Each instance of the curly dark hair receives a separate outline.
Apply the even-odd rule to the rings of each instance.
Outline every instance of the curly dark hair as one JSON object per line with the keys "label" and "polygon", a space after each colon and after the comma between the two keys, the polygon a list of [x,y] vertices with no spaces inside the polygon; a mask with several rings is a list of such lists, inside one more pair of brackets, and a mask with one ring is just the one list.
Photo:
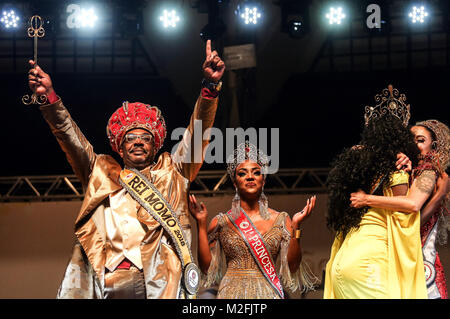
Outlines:
{"label": "curly dark hair", "polygon": [[345,236],[351,228],[358,227],[362,217],[367,211],[369,207],[357,208],[350,207],[350,194],[360,189],[369,194],[375,182],[383,178],[382,186],[388,186],[391,179],[382,177],[389,177],[396,169],[395,165],[397,158],[397,154],[401,152],[408,156],[414,167],[417,163],[420,152],[414,141],[414,136],[408,128],[404,127],[398,118],[389,113],[381,117],[372,119],[364,129],[360,145],[351,148],[347,148],[332,161],[332,169],[327,179],[327,183],[329,198],[328,204],[327,227]]}

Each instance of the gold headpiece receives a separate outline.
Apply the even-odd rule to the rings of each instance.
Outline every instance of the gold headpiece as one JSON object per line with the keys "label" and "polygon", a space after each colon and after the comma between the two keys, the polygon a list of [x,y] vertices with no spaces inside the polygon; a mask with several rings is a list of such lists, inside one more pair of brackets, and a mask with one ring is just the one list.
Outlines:
{"label": "gold headpiece", "polygon": [[261,168],[264,175],[267,173],[269,162],[269,158],[259,149],[254,145],[246,141],[245,143],[241,143],[227,159],[227,170],[232,180],[234,181],[235,172],[237,167],[246,160],[250,160],[257,163]]}
{"label": "gold headpiece", "polygon": [[428,121],[417,122],[416,125],[423,126],[432,131],[436,137],[436,141],[434,141],[434,150],[437,154],[441,168],[445,171],[448,166],[449,166],[450,162],[450,131],[448,127],[444,124],[436,120],[426,120]]}
{"label": "gold headpiece", "polygon": [[377,94],[375,97],[376,105],[372,107],[373,106],[366,106],[364,115],[366,127],[371,119],[380,117],[388,113],[393,115],[400,119],[405,127],[407,126],[410,118],[410,105],[406,103],[406,98],[405,94],[400,94],[398,90],[394,89],[392,85],[388,85],[388,88],[383,89],[381,94]]}

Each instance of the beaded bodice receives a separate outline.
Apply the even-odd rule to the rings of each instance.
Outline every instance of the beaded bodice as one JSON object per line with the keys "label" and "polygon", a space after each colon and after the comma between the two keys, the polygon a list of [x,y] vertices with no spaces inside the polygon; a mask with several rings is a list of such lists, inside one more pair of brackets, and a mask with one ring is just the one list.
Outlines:
{"label": "beaded bodice", "polygon": [[[220,229],[218,233],[218,237],[226,258],[227,267],[231,269],[259,269],[253,257],[244,240],[231,223],[225,214],[220,214],[218,221]],[[284,220],[287,214],[282,212],[276,219],[272,227],[265,233],[262,236],[267,248],[270,253],[273,260],[275,262],[278,256],[282,239],[284,226]]]}

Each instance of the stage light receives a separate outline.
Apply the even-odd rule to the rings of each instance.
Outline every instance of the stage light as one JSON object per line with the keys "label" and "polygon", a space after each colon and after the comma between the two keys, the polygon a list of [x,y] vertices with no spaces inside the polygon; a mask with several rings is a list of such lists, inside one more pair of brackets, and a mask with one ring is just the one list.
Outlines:
{"label": "stage light", "polygon": [[180,18],[175,10],[163,10],[163,14],[159,18],[162,23],[164,28],[170,28],[168,27],[175,28],[177,24],[180,20]]}
{"label": "stage light", "polygon": [[84,8],[77,4],[69,4],[67,7],[66,12],[69,13],[66,23],[69,29],[77,28],[77,29],[81,28],[85,29],[86,28],[94,28],[99,18],[98,17],[95,8],[92,7],[88,9]]}
{"label": "stage light", "polygon": [[4,10],[2,13],[2,18],[1,16],[0,21],[4,26],[5,28],[9,29],[13,29],[18,27],[18,23],[20,19],[21,18],[15,14],[17,13],[13,10],[8,10],[10,11]]}
{"label": "stage light", "polygon": [[240,16],[244,21],[245,24],[257,24],[259,19],[261,18],[261,14],[256,6],[251,8],[249,7],[245,7],[244,9],[244,13],[243,11]]}
{"label": "stage light", "polygon": [[330,25],[336,24],[340,25],[342,22],[342,20],[346,18],[346,16],[342,8],[343,7],[336,7],[338,8],[330,7],[329,12],[325,15]]}
{"label": "stage light", "polygon": [[260,4],[258,2],[254,1],[242,1],[242,2],[238,4],[235,13],[242,22],[247,26],[255,26],[259,24],[263,16],[263,11]]}
{"label": "stage light", "polygon": [[424,6],[420,6],[420,7],[413,6],[412,10],[413,11],[409,12],[409,16],[411,19],[412,23],[423,23],[425,22],[425,18],[428,16],[428,12],[426,11]]}
{"label": "stage light", "polygon": [[88,27],[92,28],[94,27],[96,22],[98,19],[98,17],[95,12],[93,8],[87,9],[82,8],[80,12],[80,14],[78,18],[80,22],[81,27],[83,28]]}

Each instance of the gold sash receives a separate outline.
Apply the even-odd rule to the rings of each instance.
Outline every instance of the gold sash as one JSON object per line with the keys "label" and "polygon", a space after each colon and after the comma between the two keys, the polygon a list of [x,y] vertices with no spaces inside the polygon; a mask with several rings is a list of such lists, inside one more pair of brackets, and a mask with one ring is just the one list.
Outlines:
{"label": "gold sash", "polygon": [[151,182],[141,173],[134,169],[123,169],[120,174],[119,182],[130,194],[154,219],[158,221],[171,237],[175,245],[176,250],[182,264],[183,272],[183,282],[188,298],[194,298],[198,290],[199,282],[199,270],[197,266],[193,261],[192,254],[187,241],[183,230],[171,206]]}

